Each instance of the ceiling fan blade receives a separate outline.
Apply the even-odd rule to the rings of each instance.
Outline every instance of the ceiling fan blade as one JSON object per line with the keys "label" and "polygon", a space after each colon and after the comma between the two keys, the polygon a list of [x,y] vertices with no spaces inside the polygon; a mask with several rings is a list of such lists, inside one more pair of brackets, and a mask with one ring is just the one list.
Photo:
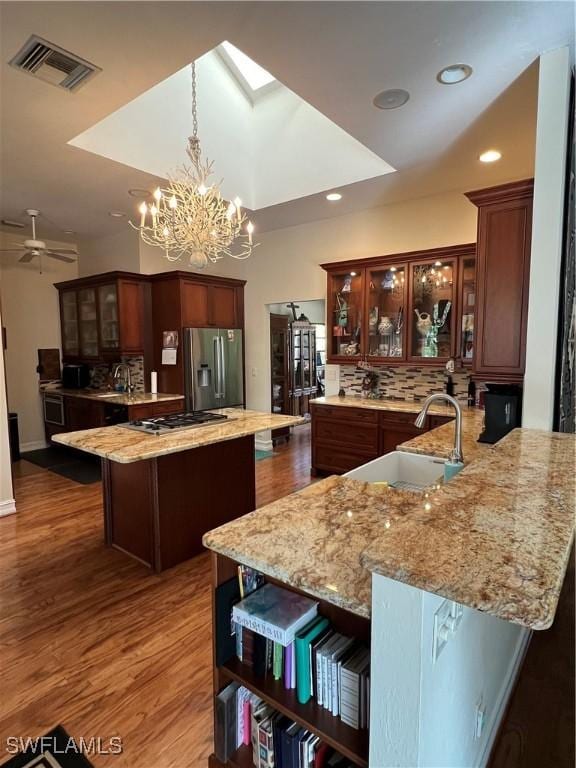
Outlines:
{"label": "ceiling fan blade", "polygon": [[64,254],[60,252],[49,250],[44,251],[50,257],[64,262],[71,263],[75,263],[76,259]]}
{"label": "ceiling fan blade", "polygon": [[20,253],[25,249],[21,248],[9,248],[5,249],[0,249],[0,253]]}
{"label": "ceiling fan blade", "polygon": [[[54,252],[59,252],[57,253],[64,254],[79,255],[77,249],[75,248],[58,248],[58,250],[56,251],[51,251]],[[50,252],[49,248],[47,252]]]}
{"label": "ceiling fan blade", "polygon": [[35,254],[31,252],[26,252],[18,261],[21,263],[26,263],[30,262],[34,258]]}

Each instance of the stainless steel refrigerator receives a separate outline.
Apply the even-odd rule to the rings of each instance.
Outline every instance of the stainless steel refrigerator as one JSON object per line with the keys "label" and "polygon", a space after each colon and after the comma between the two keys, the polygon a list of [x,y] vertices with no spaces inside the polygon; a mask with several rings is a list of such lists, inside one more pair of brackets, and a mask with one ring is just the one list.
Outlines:
{"label": "stainless steel refrigerator", "polygon": [[187,410],[202,410],[226,407],[243,406],[244,401],[243,352],[243,330],[235,329],[184,328],[183,350],[185,371],[186,405]]}

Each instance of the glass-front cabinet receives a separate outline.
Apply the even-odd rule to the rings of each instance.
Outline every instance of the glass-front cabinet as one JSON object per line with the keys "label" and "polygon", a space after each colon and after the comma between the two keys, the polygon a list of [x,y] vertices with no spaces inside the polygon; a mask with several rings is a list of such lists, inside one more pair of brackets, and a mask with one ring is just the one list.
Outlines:
{"label": "glass-front cabinet", "polygon": [[367,313],[366,326],[368,330],[367,337],[366,356],[373,361],[400,360],[405,359],[405,314],[407,289],[406,264],[401,263],[366,269],[366,277]]}
{"label": "glass-front cabinet", "polygon": [[77,303],[77,292],[74,290],[67,290],[61,292],[61,305],[62,345],[63,355],[76,356],[79,354],[78,310]]}
{"label": "glass-front cabinet", "polygon": [[314,327],[308,324],[300,325],[298,321],[291,323],[291,352],[292,358],[291,373],[292,377],[291,388],[292,394],[300,392],[309,393],[311,389],[316,387],[315,333]]}
{"label": "glass-front cabinet", "polygon": [[328,275],[328,350],[330,358],[358,359],[363,353],[363,339],[362,335],[364,308],[364,269],[348,271],[331,271]]}
{"label": "glass-front cabinet", "polygon": [[80,348],[80,355],[87,358],[98,357],[99,352],[98,333],[98,319],[96,290],[93,288],[86,288],[78,291],[78,306],[79,326]]}
{"label": "glass-front cabinet", "polygon": [[455,355],[456,310],[457,284],[457,261],[453,259],[438,259],[427,261],[418,261],[410,264],[409,297],[409,304],[411,311],[409,322],[409,341],[408,358],[412,361],[429,361],[433,360],[444,361]]}
{"label": "glass-front cabinet", "polygon": [[474,353],[474,321],[476,289],[476,261],[475,257],[468,257],[461,260],[460,276],[461,325],[460,332],[460,343],[459,355],[463,364],[470,366],[472,365]]}
{"label": "glass-front cabinet", "polygon": [[118,304],[118,294],[117,285],[113,283],[100,286],[98,288],[99,319],[100,335],[100,345],[102,349],[113,350],[119,349],[120,343],[120,334]]}

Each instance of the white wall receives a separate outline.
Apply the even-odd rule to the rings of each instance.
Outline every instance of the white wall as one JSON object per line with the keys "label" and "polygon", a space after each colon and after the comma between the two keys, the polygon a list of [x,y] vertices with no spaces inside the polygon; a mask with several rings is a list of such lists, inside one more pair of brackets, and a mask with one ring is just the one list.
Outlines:
{"label": "white wall", "polygon": [[[527,629],[465,607],[461,623],[434,663],[432,659],[432,639],[434,614],[443,602],[442,598],[375,574],[372,592],[372,635],[370,768],[474,768],[485,765],[530,636]],[[475,738],[475,721],[477,704],[485,709],[485,720],[480,738]]]}
{"label": "white wall", "polygon": [[[0,343],[0,517],[14,513],[16,510],[13,491],[8,431],[8,411],[6,390],[4,352],[2,343]],[[0,302],[0,329],[2,326],[3,322]]]}
{"label": "white wall", "polygon": [[[60,348],[60,329],[58,295],[53,283],[77,278],[79,265],[66,263],[47,258],[43,258],[43,272],[39,273],[38,258],[27,264],[20,264],[16,255],[4,254],[0,263],[0,294],[4,324],[7,335],[7,347],[5,355],[9,411],[18,412],[21,447],[26,451],[45,445],[41,399],[38,390],[38,375],[35,370],[38,363],[37,350],[41,348]],[[47,242],[52,247],[65,247],[65,243]],[[4,235],[4,242],[11,240],[10,235]]]}
{"label": "white wall", "polygon": [[[301,301],[295,298],[293,301],[299,307],[296,311],[298,318],[302,312],[308,318],[311,323],[325,324],[325,299],[320,299],[309,301]],[[292,311],[285,302],[281,304],[270,304],[268,307],[270,314],[276,314],[287,315],[293,317]]]}
{"label": "white wall", "polygon": [[569,49],[565,47],[540,56],[533,218],[527,339],[523,405],[523,426],[549,430],[553,426],[559,298],[563,236],[563,217],[568,121],[574,118],[569,113],[571,71]]}
{"label": "white wall", "polygon": [[[118,232],[104,237],[92,240],[82,240],[79,244],[79,277],[116,270],[135,272],[140,272],[140,245],[139,234],[131,228],[126,220],[122,220]],[[134,205],[134,220],[136,217],[136,205]]]}

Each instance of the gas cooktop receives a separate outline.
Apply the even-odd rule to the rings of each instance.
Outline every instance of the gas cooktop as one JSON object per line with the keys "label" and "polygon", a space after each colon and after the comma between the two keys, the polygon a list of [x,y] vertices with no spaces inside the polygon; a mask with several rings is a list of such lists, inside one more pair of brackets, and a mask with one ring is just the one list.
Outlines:
{"label": "gas cooktop", "polygon": [[119,425],[120,426],[149,434],[158,435],[168,434],[211,424],[228,418],[227,416],[206,411],[194,411],[136,420]]}

